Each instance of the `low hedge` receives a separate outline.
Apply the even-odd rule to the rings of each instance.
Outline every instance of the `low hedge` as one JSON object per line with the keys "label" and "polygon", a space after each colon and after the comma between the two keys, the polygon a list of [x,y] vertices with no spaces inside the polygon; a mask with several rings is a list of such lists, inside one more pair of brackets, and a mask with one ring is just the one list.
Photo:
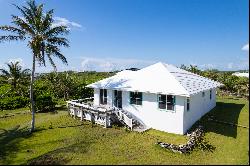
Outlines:
{"label": "low hedge", "polygon": [[1,99],[0,102],[0,109],[3,110],[11,110],[24,107],[28,106],[29,102],[29,98],[20,96],[16,96],[12,97],[6,97]]}

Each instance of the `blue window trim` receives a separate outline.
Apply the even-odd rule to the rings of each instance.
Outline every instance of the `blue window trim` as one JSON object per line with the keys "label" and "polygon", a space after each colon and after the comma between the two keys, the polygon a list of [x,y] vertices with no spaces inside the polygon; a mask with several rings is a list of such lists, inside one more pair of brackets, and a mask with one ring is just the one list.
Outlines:
{"label": "blue window trim", "polygon": [[139,92],[142,93],[142,104],[141,105],[137,104],[132,104],[131,101],[131,93],[133,92],[134,93],[138,91],[129,91],[129,101],[130,105],[141,106],[143,105],[143,92]]}

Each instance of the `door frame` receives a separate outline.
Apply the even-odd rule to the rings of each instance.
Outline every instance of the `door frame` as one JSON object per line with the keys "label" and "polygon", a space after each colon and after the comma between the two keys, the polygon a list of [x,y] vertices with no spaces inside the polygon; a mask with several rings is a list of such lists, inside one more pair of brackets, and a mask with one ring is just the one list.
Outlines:
{"label": "door frame", "polygon": [[[122,108],[122,91],[120,90],[113,90],[113,106],[118,108]],[[120,101],[120,106],[118,102],[118,101]],[[116,96],[115,93],[116,91],[117,93],[117,94]],[[120,92],[120,95],[118,95],[119,94]]]}

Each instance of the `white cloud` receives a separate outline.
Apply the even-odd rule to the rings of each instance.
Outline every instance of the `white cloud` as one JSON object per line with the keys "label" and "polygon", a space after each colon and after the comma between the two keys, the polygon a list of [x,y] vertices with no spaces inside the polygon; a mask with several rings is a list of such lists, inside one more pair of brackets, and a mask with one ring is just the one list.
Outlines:
{"label": "white cloud", "polygon": [[63,26],[67,26],[69,28],[73,27],[78,28],[82,28],[82,25],[79,24],[75,22],[69,21],[68,19],[60,17],[54,17],[54,23],[52,25],[53,27],[62,25]]}
{"label": "white cloud", "polygon": [[242,47],[242,50],[247,51],[249,51],[249,43],[245,45]]}
{"label": "white cloud", "polygon": [[[54,20],[53,24],[52,22],[52,27],[59,26],[65,26],[69,28],[69,29],[73,27],[76,28],[83,28],[85,29],[85,27],[84,27],[80,24],[75,22],[69,21],[68,19],[60,17],[55,17],[53,18]],[[24,17],[20,16],[18,17],[25,21]]]}
{"label": "white cloud", "polygon": [[150,61],[134,59],[124,59],[106,58],[98,58],[82,57],[81,68],[82,71],[104,71],[106,72],[118,70],[123,70],[129,68],[135,67],[136,68],[140,68],[145,67],[154,63],[157,63],[154,61]]}
{"label": "white cloud", "polygon": [[198,68],[200,68],[204,70],[209,69],[216,69],[217,65],[215,64],[208,63],[210,64],[206,64],[198,65]]}

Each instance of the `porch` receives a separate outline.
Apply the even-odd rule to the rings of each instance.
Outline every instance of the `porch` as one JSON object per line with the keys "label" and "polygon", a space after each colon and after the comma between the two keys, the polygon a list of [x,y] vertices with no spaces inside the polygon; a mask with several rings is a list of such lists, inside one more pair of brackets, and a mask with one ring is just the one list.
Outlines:
{"label": "porch", "polygon": [[93,99],[95,98],[84,98],[86,99],[82,99],[67,101],[67,106],[69,115],[73,117],[74,119],[79,118],[80,118],[81,122],[83,120],[87,120],[100,125],[104,126],[105,128],[110,127],[117,122],[119,122],[126,126],[131,130],[141,132],[146,130],[146,127],[128,112],[119,108],[115,107],[111,107],[106,105],[94,105],[93,103]]}

